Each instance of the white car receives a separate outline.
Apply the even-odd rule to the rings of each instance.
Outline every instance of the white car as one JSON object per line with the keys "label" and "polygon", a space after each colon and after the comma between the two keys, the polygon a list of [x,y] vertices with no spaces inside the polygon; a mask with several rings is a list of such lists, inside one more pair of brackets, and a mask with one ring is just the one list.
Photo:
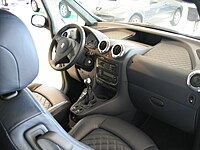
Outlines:
{"label": "white car", "polygon": [[[143,0],[115,0],[117,1],[109,0],[104,0],[99,2],[98,6],[96,8],[93,12],[98,16],[108,21],[112,21],[136,23],[142,23],[147,22],[151,23],[160,22],[160,20],[169,20],[172,26],[173,25],[174,26],[178,24],[182,15],[182,7],[180,3],[178,2],[172,1],[154,0],[145,0],[145,4]],[[127,7],[127,3],[129,4]]]}

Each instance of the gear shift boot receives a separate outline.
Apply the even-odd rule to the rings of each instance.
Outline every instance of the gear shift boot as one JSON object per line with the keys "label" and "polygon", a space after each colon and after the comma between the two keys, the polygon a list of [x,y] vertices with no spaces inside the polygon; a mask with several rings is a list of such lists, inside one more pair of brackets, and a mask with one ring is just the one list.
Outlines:
{"label": "gear shift boot", "polygon": [[97,101],[95,97],[95,95],[92,89],[92,80],[89,78],[88,78],[84,80],[85,85],[86,83],[86,87],[83,91],[76,103],[71,107],[71,111],[76,114],[78,114],[88,109],[89,109],[95,105]]}

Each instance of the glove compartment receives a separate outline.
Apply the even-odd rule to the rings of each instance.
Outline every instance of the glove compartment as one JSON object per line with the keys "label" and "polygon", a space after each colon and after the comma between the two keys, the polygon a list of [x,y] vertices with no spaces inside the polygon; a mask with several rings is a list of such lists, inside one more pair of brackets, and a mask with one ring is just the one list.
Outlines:
{"label": "glove compartment", "polygon": [[[189,89],[186,83],[187,77],[191,70],[185,70],[174,68],[165,64],[163,64],[144,56],[136,55],[138,56],[133,57],[129,63],[127,67],[128,86],[129,92],[130,97],[133,103],[137,108],[142,110],[147,113],[165,122],[190,133],[194,133],[193,132],[195,128],[195,124],[196,116],[199,105],[199,94]],[[191,98],[193,98],[193,102],[190,101]]]}

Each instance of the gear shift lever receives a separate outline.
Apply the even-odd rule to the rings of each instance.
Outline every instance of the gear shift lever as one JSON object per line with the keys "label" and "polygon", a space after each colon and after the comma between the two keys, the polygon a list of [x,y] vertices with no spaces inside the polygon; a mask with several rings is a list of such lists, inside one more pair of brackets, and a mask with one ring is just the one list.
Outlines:
{"label": "gear shift lever", "polygon": [[80,114],[88,111],[88,110],[96,105],[98,101],[97,102],[97,97],[96,97],[94,92],[93,89],[92,82],[91,78],[86,78],[85,80],[84,78],[84,82],[86,86],[86,87],[83,91],[76,103],[74,103],[70,109],[73,114]]}
{"label": "gear shift lever", "polygon": [[91,78],[86,78],[85,80],[84,78],[84,82],[86,85],[87,91],[85,101],[86,106],[88,104],[90,100],[94,99],[94,96],[92,90],[92,82]]}

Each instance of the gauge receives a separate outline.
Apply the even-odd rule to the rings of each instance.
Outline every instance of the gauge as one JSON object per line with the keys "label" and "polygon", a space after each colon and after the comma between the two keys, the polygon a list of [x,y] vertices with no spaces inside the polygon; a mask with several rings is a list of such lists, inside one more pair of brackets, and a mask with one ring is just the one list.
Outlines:
{"label": "gauge", "polygon": [[98,41],[94,35],[90,33],[87,37],[86,40],[86,45],[87,47],[92,49],[96,49],[98,45]]}

